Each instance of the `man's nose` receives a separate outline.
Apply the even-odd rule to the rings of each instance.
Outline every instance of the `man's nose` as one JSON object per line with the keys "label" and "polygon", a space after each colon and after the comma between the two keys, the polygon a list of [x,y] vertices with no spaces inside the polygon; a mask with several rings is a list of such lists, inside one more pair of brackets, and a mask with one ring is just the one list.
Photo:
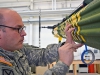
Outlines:
{"label": "man's nose", "polygon": [[26,36],[27,35],[25,31],[26,30],[21,30],[23,31],[19,34],[22,36]]}

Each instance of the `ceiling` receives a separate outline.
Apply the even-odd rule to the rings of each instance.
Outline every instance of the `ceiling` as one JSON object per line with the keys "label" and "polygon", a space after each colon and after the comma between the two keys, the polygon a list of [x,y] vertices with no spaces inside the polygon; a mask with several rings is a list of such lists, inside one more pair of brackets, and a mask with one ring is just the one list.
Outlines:
{"label": "ceiling", "polygon": [[50,17],[51,15],[59,17],[58,16],[58,15],[60,16],[64,15],[63,16],[67,15],[66,16],[71,14],[74,10],[78,8],[78,6],[84,1],[82,0],[0,0],[0,7],[2,8],[6,8],[4,7],[10,8],[17,11],[21,16],[24,20],[25,21],[27,17],[29,22],[30,18],[31,18],[31,21],[34,17],[35,19],[36,21],[36,19],[39,15],[42,16]]}

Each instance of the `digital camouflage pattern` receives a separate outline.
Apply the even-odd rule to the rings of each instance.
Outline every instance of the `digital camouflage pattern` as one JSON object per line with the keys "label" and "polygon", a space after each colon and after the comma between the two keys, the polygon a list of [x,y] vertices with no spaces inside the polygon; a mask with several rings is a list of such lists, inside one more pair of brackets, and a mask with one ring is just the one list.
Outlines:
{"label": "digital camouflage pattern", "polygon": [[58,52],[58,48],[62,45],[60,44],[52,44],[50,45],[49,45],[45,48],[40,48],[33,46],[28,45],[24,45],[24,47],[20,50],[16,50],[13,52],[7,51],[1,48],[0,49],[0,56],[4,57],[5,61],[6,61],[12,64],[12,66],[9,65],[5,63],[1,62],[0,63],[0,75],[31,75],[31,71],[29,66],[33,65],[38,66],[46,66],[46,65],[51,63],[55,61],[58,61],[56,65],[52,68],[47,70],[44,74],[45,75],[66,75],[66,74],[68,71],[69,67],[60,61],[57,60],[59,60],[58,56],[59,58]]}

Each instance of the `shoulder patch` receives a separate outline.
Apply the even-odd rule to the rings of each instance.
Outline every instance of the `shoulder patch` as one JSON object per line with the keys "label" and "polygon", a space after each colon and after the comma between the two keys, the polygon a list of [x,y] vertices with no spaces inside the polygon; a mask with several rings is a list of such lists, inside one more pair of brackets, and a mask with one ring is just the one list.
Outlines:
{"label": "shoulder patch", "polygon": [[2,69],[2,74],[5,75],[14,75],[14,72],[12,70],[8,69]]}
{"label": "shoulder patch", "polygon": [[6,64],[10,66],[12,66],[12,64],[10,62],[6,61],[4,57],[0,56],[0,63],[2,63]]}

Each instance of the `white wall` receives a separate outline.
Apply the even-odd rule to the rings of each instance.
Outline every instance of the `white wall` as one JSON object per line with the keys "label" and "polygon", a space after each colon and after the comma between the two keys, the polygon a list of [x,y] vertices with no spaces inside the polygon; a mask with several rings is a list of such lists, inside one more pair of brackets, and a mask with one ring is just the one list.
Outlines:
{"label": "white wall", "polygon": [[[58,38],[54,37],[54,35],[52,34],[52,29],[47,29],[47,28],[41,28],[41,31],[40,34],[42,34],[40,35],[40,41],[39,41],[39,26],[38,23],[29,24],[25,25],[26,26],[26,33],[28,34],[25,37],[24,43],[27,43],[31,45],[40,46],[41,48],[45,48],[48,44],[51,44],[51,43],[58,43]],[[47,23],[42,23],[42,25],[41,26],[51,26],[51,25],[54,25],[53,23],[49,23],[47,24]],[[39,43],[40,42],[40,43]]]}

